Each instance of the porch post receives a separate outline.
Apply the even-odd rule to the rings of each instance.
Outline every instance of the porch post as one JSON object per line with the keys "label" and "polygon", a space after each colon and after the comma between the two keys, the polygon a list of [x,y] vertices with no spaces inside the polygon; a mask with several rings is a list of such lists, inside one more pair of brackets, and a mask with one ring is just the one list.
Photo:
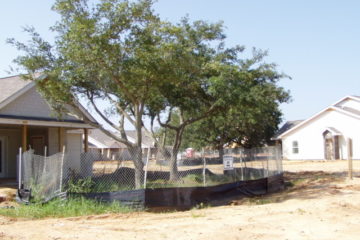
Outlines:
{"label": "porch post", "polygon": [[88,152],[88,129],[86,128],[84,128],[84,152]]}
{"label": "porch post", "polygon": [[64,144],[63,131],[64,130],[63,127],[59,127],[58,130],[58,152],[62,152]]}
{"label": "porch post", "polygon": [[348,163],[348,175],[349,179],[353,179],[353,163],[352,159],[353,155],[352,148],[352,140],[351,138],[347,138],[347,147]]}
{"label": "porch post", "polygon": [[27,130],[27,125],[22,125],[22,146],[23,152],[27,151],[27,132],[28,128]]}

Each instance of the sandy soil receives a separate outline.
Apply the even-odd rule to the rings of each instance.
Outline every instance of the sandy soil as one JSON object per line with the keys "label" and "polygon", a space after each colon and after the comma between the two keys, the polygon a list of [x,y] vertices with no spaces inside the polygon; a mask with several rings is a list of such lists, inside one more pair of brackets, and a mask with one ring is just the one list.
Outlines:
{"label": "sandy soil", "polygon": [[292,182],[284,192],[262,197],[246,199],[231,199],[227,206],[205,208],[181,212],[159,213],[140,212],[136,213],[103,215],[61,219],[27,220],[12,219],[0,216],[0,239],[34,239],[38,240],[53,239],[61,240],[70,239],[107,239],[188,239],[271,239],[283,240],[304,239],[344,239],[348,240],[360,238],[360,177],[350,180],[340,177],[346,170],[347,166],[345,160],[337,163],[321,162],[284,162],[284,169],[288,171],[285,175],[288,182]]}

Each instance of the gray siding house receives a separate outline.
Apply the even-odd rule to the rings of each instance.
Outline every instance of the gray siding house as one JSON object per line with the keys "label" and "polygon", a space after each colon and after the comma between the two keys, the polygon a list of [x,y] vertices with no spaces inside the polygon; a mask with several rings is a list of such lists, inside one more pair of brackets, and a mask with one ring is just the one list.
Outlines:
{"label": "gray siding house", "polygon": [[[51,109],[49,105],[37,90],[34,82],[24,80],[19,76],[11,76],[13,77],[0,78],[0,178],[15,178],[17,174],[17,157],[20,147],[24,150],[33,149],[35,154],[40,155],[51,155],[61,151],[65,147],[69,159],[71,160],[70,167],[75,170],[80,169],[80,154],[87,149],[87,142],[83,143],[83,134],[87,140],[87,129],[93,128],[82,120],[68,114],[61,119],[55,118],[56,114]],[[79,109],[85,113],[92,121],[97,122],[80,105]]]}

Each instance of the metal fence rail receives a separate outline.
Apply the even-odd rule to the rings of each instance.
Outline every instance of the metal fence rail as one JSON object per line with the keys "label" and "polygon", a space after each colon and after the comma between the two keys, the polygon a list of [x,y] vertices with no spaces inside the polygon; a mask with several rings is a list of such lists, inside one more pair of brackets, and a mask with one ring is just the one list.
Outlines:
{"label": "metal fence rail", "polygon": [[21,176],[23,187],[31,189],[32,195],[39,199],[46,200],[50,199],[63,191],[79,193],[99,193],[141,189],[151,189],[177,187],[205,187],[241,181],[261,179],[277,175],[282,173],[281,153],[279,147],[265,147],[263,148],[245,149],[241,148],[231,149],[224,149],[223,151],[209,150],[180,152],[175,155],[171,148],[157,148],[141,149],[141,155],[137,149],[129,149],[109,155],[94,151],[81,153],[79,165],[74,164],[74,159],[69,159],[67,154],[60,153],[47,157],[39,156],[30,151],[23,153]]}
{"label": "metal fence rail", "polygon": [[[138,189],[143,188],[189,187],[200,186],[212,186],[225,183],[248,180],[260,179],[282,173],[281,155],[279,147],[265,147],[267,148],[245,149],[241,148],[235,149],[224,149],[223,154],[213,150],[195,151],[190,154],[183,152],[174,155],[169,148],[164,149],[158,148],[142,149],[142,168],[140,169],[141,175],[136,177],[136,165],[134,160],[136,153],[129,150],[126,154],[126,156],[111,158],[98,152],[89,152],[81,154],[81,168],[79,172],[74,172],[68,179],[65,185],[69,186],[71,191],[73,185],[80,185],[86,180],[88,185],[85,184],[84,191],[91,192],[103,192]],[[140,186],[137,182],[141,182]]]}

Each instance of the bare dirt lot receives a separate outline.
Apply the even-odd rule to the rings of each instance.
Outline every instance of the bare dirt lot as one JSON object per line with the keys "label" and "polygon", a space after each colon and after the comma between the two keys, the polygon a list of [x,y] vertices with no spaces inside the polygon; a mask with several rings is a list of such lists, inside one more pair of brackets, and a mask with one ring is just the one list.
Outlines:
{"label": "bare dirt lot", "polygon": [[[72,239],[107,239],[188,239],[275,239],[279,240],[308,239],[360,239],[360,178],[356,177],[352,180],[346,179],[347,161],[323,162],[295,162],[285,161],[284,166],[287,188],[284,192],[262,197],[243,199],[231,199],[226,206],[197,209],[181,212],[156,213],[142,212],[81,217],[60,219],[26,220],[13,219],[0,216],[0,239],[32,239],[36,240],[49,239],[59,240]],[[354,162],[355,176],[360,174],[360,163]]]}

